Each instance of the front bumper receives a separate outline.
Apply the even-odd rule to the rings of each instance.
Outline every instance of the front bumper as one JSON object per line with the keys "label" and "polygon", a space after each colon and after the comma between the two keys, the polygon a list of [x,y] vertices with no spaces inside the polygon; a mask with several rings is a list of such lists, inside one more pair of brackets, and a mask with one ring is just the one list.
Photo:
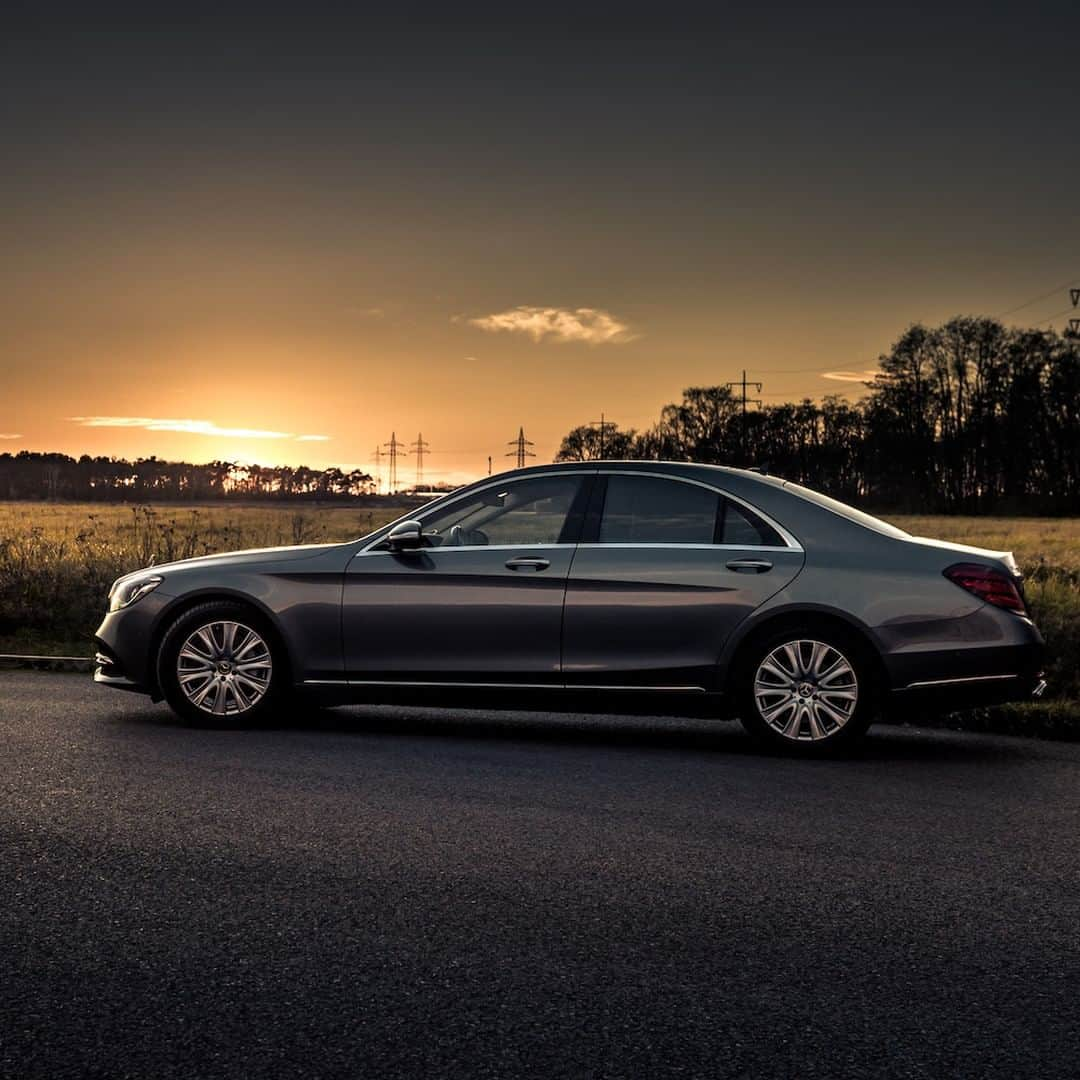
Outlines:
{"label": "front bumper", "polygon": [[101,685],[159,696],[153,654],[160,616],[174,598],[161,594],[159,589],[145,596],[129,607],[106,614],[95,635],[95,644],[98,655],[95,664],[94,681]]}
{"label": "front bumper", "polygon": [[95,666],[93,674],[93,681],[100,685],[105,685],[113,688],[145,693],[149,692],[147,688],[133,681],[124,673],[121,665],[117,658],[104,651],[105,647],[98,641],[98,651],[95,656]]}

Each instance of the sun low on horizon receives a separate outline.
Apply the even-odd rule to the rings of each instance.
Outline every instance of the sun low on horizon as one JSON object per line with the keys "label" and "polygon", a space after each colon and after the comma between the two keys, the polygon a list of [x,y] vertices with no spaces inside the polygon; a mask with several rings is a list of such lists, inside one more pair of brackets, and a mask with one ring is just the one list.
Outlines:
{"label": "sun low on horizon", "polygon": [[[1017,63],[1016,28],[989,12],[976,25],[943,16],[934,42],[898,16],[786,12],[781,33],[766,18],[740,11],[721,26],[702,16],[658,32],[628,11],[619,25],[584,15],[575,36],[438,14],[410,22],[392,17],[322,19],[300,29],[277,17],[157,26],[149,19],[45,18],[26,9],[1,45],[9,166],[0,177],[5,239],[0,259],[0,453],[25,450],[204,462],[214,460],[385,471],[387,443],[400,443],[399,476],[416,477],[418,441],[425,482],[459,483],[513,464],[511,442],[523,428],[539,461],[550,460],[569,429],[604,420],[646,431],[685,388],[750,380],[755,404],[863,395],[881,356],[911,323],[1014,312],[1028,325],[1060,323],[1060,282],[1076,272],[1061,230],[1077,218],[1071,195],[1039,170],[1005,168],[977,140],[966,108],[976,96],[996,125],[994,143],[1022,153],[1068,120],[1049,55],[1059,48],[1039,37],[1041,80],[997,85],[999,63]],[[913,90],[904,47],[919,38],[920,70]],[[961,154],[949,135],[964,124],[973,141]],[[961,73],[952,62],[958,40],[968,41]],[[865,85],[858,105],[841,88]]]}

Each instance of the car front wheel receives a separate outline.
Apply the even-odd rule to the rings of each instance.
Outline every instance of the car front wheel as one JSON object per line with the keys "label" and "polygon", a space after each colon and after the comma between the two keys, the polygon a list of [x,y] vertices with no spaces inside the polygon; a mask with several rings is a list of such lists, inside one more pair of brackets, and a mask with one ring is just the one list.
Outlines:
{"label": "car front wheel", "polygon": [[834,631],[817,631],[810,627],[774,634],[749,650],[736,677],[739,718],[751,734],[775,746],[802,753],[817,753],[852,741],[865,733],[874,715],[876,696],[869,665],[864,658],[864,650],[856,641]]}
{"label": "car front wheel", "polygon": [[245,606],[227,602],[204,602],[180,616],[169,628],[162,641],[158,659],[158,678],[163,694],[174,711],[189,722],[201,725],[231,725],[255,723],[269,717],[281,699],[286,667],[274,637],[262,619]]}

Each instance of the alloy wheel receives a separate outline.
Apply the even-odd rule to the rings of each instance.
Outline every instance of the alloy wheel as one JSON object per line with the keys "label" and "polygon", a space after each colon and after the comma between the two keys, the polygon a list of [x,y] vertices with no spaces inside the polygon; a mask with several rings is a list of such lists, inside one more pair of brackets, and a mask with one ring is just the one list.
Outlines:
{"label": "alloy wheel", "polygon": [[839,650],[829,644],[814,640],[801,639],[785,643],[773,649],[759,664],[754,679],[754,701],[761,719],[777,734],[795,741],[819,741],[836,735],[854,715],[858,700],[858,682],[853,665]]}
{"label": "alloy wheel", "polygon": [[251,627],[238,622],[222,620],[211,622],[197,628],[183,641],[177,657],[176,668],[177,679],[182,693],[193,706],[210,715],[227,716],[245,713],[259,703],[269,690],[272,674],[272,656],[266,641]]}

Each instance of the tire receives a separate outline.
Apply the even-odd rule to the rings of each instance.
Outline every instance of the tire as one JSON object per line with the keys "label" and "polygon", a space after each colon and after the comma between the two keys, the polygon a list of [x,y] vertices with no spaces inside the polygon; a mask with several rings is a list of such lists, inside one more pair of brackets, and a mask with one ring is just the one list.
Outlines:
{"label": "tire", "polygon": [[758,740],[773,747],[802,756],[820,755],[852,744],[864,734],[877,713],[879,693],[875,678],[876,669],[865,645],[854,634],[810,623],[779,630],[759,640],[744,652],[734,676],[733,693],[738,717],[746,730]]}
{"label": "tire", "polygon": [[179,717],[195,726],[240,727],[271,721],[288,698],[287,658],[277,636],[264,618],[246,605],[228,601],[207,601],[184,612],[166,630],[158,652],[157,666],[158,682],[166,701]]}

